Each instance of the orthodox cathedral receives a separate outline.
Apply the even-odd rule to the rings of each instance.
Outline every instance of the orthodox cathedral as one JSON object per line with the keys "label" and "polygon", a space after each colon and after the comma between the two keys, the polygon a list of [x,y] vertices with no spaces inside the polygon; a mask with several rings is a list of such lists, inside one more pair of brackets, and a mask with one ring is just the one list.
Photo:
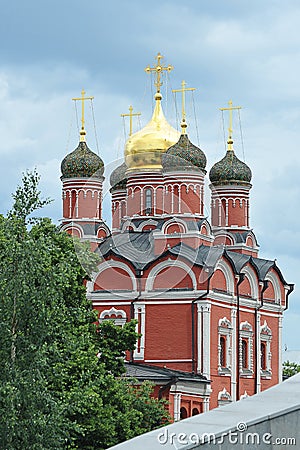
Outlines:
{"label": "orthodox cathedral", "polygon": [[[189,140],[184,108],[185,82],[182,83],[182,113],[181,132],[176,131],[168,122],[163,114],[161,87],[163,73],[172,70],[172,66],[164,67],[162,57],[158,53],[156,66],[144,69],[155,74],[155,106],[152,117],[145,127],[133,134],[131,128],[124,152],[124,162],[110,174],[112,222],[111,231],[102,219],[102,197],[104,165],[102,159],[87,147],[83,113],[79,146],[64,158],[61,165],[63,200],[62,229],[83,240],[89,240],[93,250],[102,257],[97,271],[87,285],[87,294],[94,307],[99,313],[99,321],[112,319],[120,326],[132,319],[137,319],[137,330],[140,335],[134,352],[127,355],[127,375],[140,381],[150,380],[155,384],[154,396],[168,399],[170,414],[176,421],[257,393],[281,381],[282,319],[293,285],[286,282],[275,261],[260,258],[257,240],[249,222],[251,169],[235,155],[232,133],[232,113],[235,108],[229,101],[229,132],[226,155],[210,168],[208,177],[211,194],[211,218],[204,215],[204,185],[207,174],[205,153]],[[86,99],[82,91],[82,109]]]}

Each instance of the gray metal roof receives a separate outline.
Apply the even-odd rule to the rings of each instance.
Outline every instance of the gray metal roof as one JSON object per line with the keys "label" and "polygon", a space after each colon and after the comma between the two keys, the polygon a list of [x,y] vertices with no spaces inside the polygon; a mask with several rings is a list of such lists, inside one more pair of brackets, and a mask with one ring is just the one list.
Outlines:
{"label": "gray metal roof", "polygon": [[[164,449],[169,450],[179,449],[184,450],[209,449],[213,448],[225,450],[240,449],[269,449],[300,448],[300,373],[277,385],[272,387],[263,392],[192,417],[145,434],[110,448],[121,450],[159,450]],[[285,444],[281,445],[275,445],[276,439],[286,439],[289,438],[295,439],[296,444],[289,446]],[[210,432],[215,439],[215,443],[202,443]],[[234,445],[230,437],[238,439],[238,443]],[[259,444],[252,444],[252,439],[259,440]],[[245,444],[247,438],[251,444]],[[199,443],[194,439],[199,437]],[[185,443],[183,441],[186,435]]]}
{"label": "gray metal roof", "polygon": [[[207,222],[207,218],[196,219],[188,220],[185,218],[180,217],[180,221],[184,221],[189,231],[200,230],[203,223]],[[148,219],[153,221],[154,223],[155,221],[155,228],[159,230],[161,230],[163,226],[165,223],[170,221],[170,217],[162,217],[160,218],[152,216],[149,216]],[[129,220],[137,229],[141,224],[146,222],[145,218],[133,218]],[[174,216],[174,221],[176,221],[176,216]],[[128,219],[123,219],[127,222]]]}
{"label": "gray metal roof", "polygon": [[284,284],[287,284],[280,270],[276,265],[275,261],[268,260],[261,258],[255,258],[251,256],[228,250],[223,245],[211,246],[201,245],[195,249],[189,246],[184,243],[180,243],[168,249],[160,255],[154,255],[154,240],[152,231],[146,232],[138,232],[126,231],[108,237],[104,242],[100,243],[96,251],[104,258],[111,254],[113,254],[130,262],[136,270],[143,270],[152,263],[159,259],[164,255],[171,255],[182,258],[186,260],[193,265],[197,265],[206,268],[214,268],[222,257],[226,258],[237,275],[247,263],[251,264],[257,273],[259,280],[263,280],[269,270],[273,267],[277,272]]}
{"label": "gray metal roof", "polygon": [[189,381],[199,382],[203,382],[210,383],[205,376],[198,374],[192,374],[187,372],[161,367],[142,364],[131,363],[125,362],[126,372],[126,376],[129,377],[135,378],[139,380],[150,380],[154,381],[159,380],[165,380],[166,382],[170,381],[174,378]]}

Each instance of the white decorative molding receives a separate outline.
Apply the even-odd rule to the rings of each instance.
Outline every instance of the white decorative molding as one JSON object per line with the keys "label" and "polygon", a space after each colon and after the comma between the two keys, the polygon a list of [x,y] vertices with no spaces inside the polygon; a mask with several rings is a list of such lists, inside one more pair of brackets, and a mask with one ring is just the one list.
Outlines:
{"label": "white decorative molding", "polygon": [[79,227],[81,226],[77,224],[75,225],[71,224],[67,224],[62,226],[61,230],[66,232],[74,230],[76,230],[79,232],[79,236],[81,239],[84,235],[84,233],[82,227]]}
{"label": "white decorative molding", "polygon": [[260,332],[266,335],[270,338],[272,337],[272,332],[270,328],[268,327],[267,322],[266,320],[265,320],[263,325],[261,325],[260,330]]}
{"label": "white decorative molding", "polygon": [[[241,375],[248,376],[253,374],[253,368],[254,364],[253,355],[253,332],[252,327],[250,323],[246,321],[245,321],[240,324],[240,332],[239,353],[240,371]],[[242,343],[243,339],[247,341],[247,364],[248,364],[247,368],[243,368],[242,353]]]}
{"label": "white decorative molding", "polygon": [[[232,344],[232,325],[230,321],[225,317],[224,317],[219,320],[218,331],[218,373],[221,375],[229,375],[231,372],[231,366]],[[221,337],[225,338],[225,359],[226,365],[221,367]]]}
{"label": "white decorative molding", "polygon": [[247,265],[242,268],[241,273],[245,274],[245,275],[249,282],[251,290],[251,297],[255,299],[258,299],[259,294],[258,291],[258,281],[257,276],[254,270],[250,265]]}
{"label": "white decorative molding", "polygon": [[137,321],[136,330],[136,332],[141,334],[141,336],[138,340],[134,352],[134,356],[133,354],[134,359],[144,359],[145,341],[145,304],[139,303],[134,303],[134,317]]}
{"label": "white decorative molding", "polygon": [[223,390],[219,391],[218,396],[218,400],[221,400],[222,398],[230,401],[232,400],[232,398],[230,394],[226,389],[224,386]]}
{"label": "white decorative molding", "polygon": [[247,321],[243,321],[245,322],[241,322],[240,326],[240,330],[243,331],[247,332],[251,332],[253,331],[252,328],[251,324]]}
{"label": "white decorative molding", "polygon": [[217,264],[215,271],[219,269],[223,273],[225,277],[226,283],[227,292],[232,293],[234,292],[234,278],[232,270],[228,262],[223,259],[220,259]]}
{"label": "white decorative molding", "polygon": [[[229,245],[235,246],[234,245],[235,243],[232,235],[228,233],[220,232],[222,233],[216,233],[215,235],[215,239],[219,238],[223,238],[224,240],[224,245],[228,246]],[[230,244],[225,244],[226,240],[227,239],[231,240],[230,241]]]}
{"label": "white decorative molding", "polygon": [[236,307],[232,307],[231,312],[232,334],[232,343],[231,364],[232,369],[231,376],[231,386],[232,400],[236,402],[237,396],[237,357],[236,359],[237,352],[237,334],[236,330],[237,314],[237,309]]}
{"label": "white decorative molding", "polygon": [[162,228],[162,233],[167,234],[168,234],[167,230],[169,226],[174,225],[178,225],[180,229],[181,226],[182,228],[181,234],[182,233],[187,233],[187,227],[186,223],[182,220],[176,217],[177,218],[172,218],[166,222],[164,224]]}
{"label": "white decorative molding", "polygon": [[261,357],[261,342],[260,335],[261,337],[260,330],[260,326],[261,314],[258,309],[256,316],[256,343],[257,341],[256,350],[256,355],[255,355],[257,363],[256,366],[256,391],[257,393],[261,391],[261,369],[260,365]]}
{"label": "white decorative molding", "polygon": [[228,329],[232,329],[232,325],[230,321],[225,317],[224,317],[220,319],[219,320],[219,329],[222,328]]}
{"label": "white decorative molding", "polygon": [[241,400],[246,398],[249,397],[249,396],[246,390],[245,389],[244,394],[243,393],[240,397]]}
{"label": "white decorative molding", "polygon": [[189,275],[192,281],[194,291],[195,290],[197,290],[197,284],[196,277],[193,271],[190,266],[183,262],[178,260],[173,260],[169,259],[171,260],[163,261],[152,268],[148,276],[146,281],[145,292],[149,292],[149,291],[153,290],[153,287],[156,276],[164,269],[169,268],[175,267],[183,269],[186,273],[188,275]]}
{"label": "white decorative molding", "polygon": [[226,389],[224,386],[223,390],[219,391],[218,396],[218,406],[223,406],[227,404],[232,402],[232,398],[230,394]]}
{"label": "white decorative molding", "polygon": [[278,304],[282,304],[282,299],[280,287],[278,278],[275,274],[274,272],[270,271],[266,274],[265,280],[270,282],[272,285],[274,289],[275,297],[274,302]]}
{"label": "white decorative molding", "polygon": [[[133,289],[131,290],[136,291],[137,291],[137,281],[135,276],[132,270],[124,263],[120,261],[112,260],[108,260],[110,261],[104,261],[99,264],[98,269],[98,270],[94,276],[93,281],[93,286],[95,283],[97,277],[104,271],[109,269],[120,268],[124,270],[129,276],[132,282]],[[113,291],[113,287],[111,290]]]}
{"label": "white decorative molding", "polygon": [[204,302],[200,305],[202,306],[203,322],[203,345],[202,349],[203,353],[203,375],[210,379],[210,347],[211,325],[211,306],[210,302]]}
{"label": "white decorative molding", "polygon": [[118,310],[113,307],[111,309],[102,311],[99,317],[99,322],[101,322],[104,320],[113,320],[115,324],[115,325],[122,326],[126,323],[126,314],[124,310]]}
{"label": "white decorative molding", "polygon": [[180,420],[180,416],[181,398],[181,393],[175,393],[174,396],[174,420],[175,422]]}
{"label": "white decorative molding", "polygon": [[[272,376],[271,361],[272,357],[271,350],[272,330],[268,327],[266,319],[263,325],[260,326],[260,344],[263,343],[266,347],[266,365],[265,369],[262,368],[260,363],[261,375],[261,376],[265,378],[269,378]],[[259,350],[260,360],[259,360],[261,363],[261,349],[259,344]]]}
{"label": "white decorative molding", "polygon": [[278,319],[278,349],[277,347],[278,355],[278,382],[282,382],[282,334],[283,322],[283,318],[281,314]]}

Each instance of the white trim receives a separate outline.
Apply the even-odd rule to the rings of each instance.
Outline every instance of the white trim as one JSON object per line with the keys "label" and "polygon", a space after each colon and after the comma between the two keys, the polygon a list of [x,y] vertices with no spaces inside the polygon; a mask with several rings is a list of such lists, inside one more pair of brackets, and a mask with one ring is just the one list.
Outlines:
{"label": "white trim", "polygon": [[249,396],[246,390],[245,389],[244,394],[243,393],[240,397],[241,400],[246,398],[249,397]]}
{"label": "white trim", "polygon": [[203,375],[210,379],[210,362],[211,364],[210,355],[210,348],[211,326],[211,302],[205,301],[201,303],[203,318],[203,371]]}
{"label": "white trim", "polygon": [[166,231],[166,230],[168,227],[168,226],[177,224],[182,225],[184,232],[179,234],[183,234],[187,233],[187,225],[184,221],[177,217],[175,218],[171,218],[167,221],[164,224],[161,230],[164,235],[167,234]]}
{"label": "white trim", "polygon": [[236,371],[237,365],[237,335],[236,331],[237,313],[237,309],[236,307],[232,307],[231,312],[232,334],[232,342],[231,365],[232,369],[231,376],[231,386],[232,400],[236,402],[237,396],[237,375]]}
{"label": "white trim", "polygon": [[269,271],[265,277],[265,280],[269,281],[272,285],[274,290],[275,298],[274,300],[275,304],[282,304],[281,290],[280,289],[279,282],[277,277],[273,272]]}
{"label": "white trim", "polygon": [[[232,352],[232,324],[226,317],[222,317],[224,318],[219,319],[218,330],[218,372],[220,375],[231,374]],[[221,366],[220,362],[221,352],[221,337],[225,337],[225,357],[226,365],[225,367]]]}
{"label": "white trim", "polygon": [[228,293],[232,294],[234,291],[234,278],[232,270],[228,262],[223,259],[220,259],[217,264],[214,272],[219,269],[224,274],[226,282],[226,288]]}
{"label": "white trim", "polygon": [[[259,357],[260,355],[259,362],[260,372],[261,376],[269,378],[272,376],[271,360],[272,356],[271,351],[272,331],[268,326],[266,319],[263,324],[263,325],[260,326],[260,330],[259,351]],[[260,345],[263,342],[266,346],[266,369],[262,369],[260,362],[261,362],[261,350]]]}
{"label": "white trim", "polygon": [[179,421],[180,419],[180,415],[181,397],[181,393],[174,393],[174,422]]}
{"label": "white trim", "polygon": [[145,359],[144,362],[154,363],[171,362],[190,362],[193,360],[191,359]]}
{"label": "white trim", "polygon": [[277,348],[278,354],[278,382],[282,382],[282,333],[283,323],[283,319],[282,315],[279,316],[278,325],[278,350]]}
{"label": "white trim", "polygon": [[227,391],[225,387],[224,386],[223,390],[219,391],[218,396],[218,400],[219,400],[223,397],[224,397],[229,400],[231,401],[231,396],[229,392]]}
{"label": "white trim", "polygon": [[197,290],[197,283],[195,275],[191,267],[189,266],[185,263],[181,261],[177,260],[167,260],[158,264],[152,268],[147,278],[145,288],[145,292],[147,292],[152,291],[156,276],[164,269],[167,268],[175,267],[183,269],[186,273],[188,275],[189,275],[192,281],[194,291],[195,290]]}
{"label": "white trim", "polygon": [[202,373],[202,356],[203,352],[202,347],[202,310],[201,303],[197,301],[197,328],[198,332],[197,341],[197,353],[198,357],[197,364],[197,373]]}
{"label": "white trim", "polygon": [[255,299],[258,299],[258,281],[257,276],[253,268],[248,265],[247,265],[242,268],[241,273],[244,273],[249,282],[251,290],[251,297]]}
{"label": "white trim", "polygon": [[[82,227],[79,225],[78,224],[74,225],[68,223],[68,224],[63,225],[61,228],[61,230],[67,232],[68,230],[72,231],[72,229],[79,231],[79,238],[83,238],[84,237],[84,233]],[[93,237],[95,237],[94,235]]]}
{"label": "white trim", "polygon": [[[114,321],[115,325],[124,326],[124,325],[126,322],[126,315],[125,311],[121,310],[118,310],[113,307],[109,310],[106,310],[102,311],[99,317],[98,321],[101,322],[105,320],[112,320]],[[112,318],[112,316],[116,316],[116,318]],[[122,317],[117,317],[120,316]]]}
{"label": "white trim", "polygon": [[[240,324],[240,338],[239,347],[240,361],[240,365],[239,369],[241,375],[251,375],[252,377],[253,371],[253,332],[251,324],[247,321],[245,321]],[[247,341],[247,367],[243,369],[242,352],[242,343],[243,339]]]}
{"label": "white trim", "polygon": [[[125,263],[118,261],[114,260],[111,260],[107,261],[103,261],[103,262],[99,264],[97,273],[95,275],[97,276],[93,277],[93,278],[92,282],[94,287],[96,280],[103,271],[110,269],[116,268],[120,268],[124,270],[129,276],[132,282],[133,287],[132,291],[137,291],[137,281],[135,276],[132,270]],[[112,291],[113,293],[113,288]]]}
{"label": "white trim", "polygon": [[256,355],[255,355],[257,363],[256,366],[256,391],[257,393],[261,391],[261,363],[260,365],[261,357],[261,341],[260,336],[261,338],[260,326],[261,314],[258,310],[256,320],[256,338],[257,342]]}
{"label": "white trim", "polygon": [[141,336],[138,340],[137,345],[139,345],[139,348],[136,347],[134,351],[133,358],[136,359],[144,359],[145,341],[145,304],[143,303],[134,303],[134,317],[137,321],[136,328],[136,332],[138,332],[140,326],[140,332]]}

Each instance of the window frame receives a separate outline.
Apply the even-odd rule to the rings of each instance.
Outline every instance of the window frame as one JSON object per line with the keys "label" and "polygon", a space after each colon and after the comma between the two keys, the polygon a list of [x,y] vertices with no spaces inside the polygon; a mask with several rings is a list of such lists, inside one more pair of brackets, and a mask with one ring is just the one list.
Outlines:
{"label": "window frame", "polygon": [[145,191],[145,214],[152,214],[153,212],[153,189],[149,188],[146,188]]}
{"label": "window frame", "polygon": [[261,377],[266,379],[270,379],[272,376],[272,355],[271,351],[272,333],[271,329],[268,326],[266,320],[265,320],[263,325],[261,325],[260,330],[260,343],[264,345],[265,345],[265,368],[262,367],[261,360],[262,355],[261,348],[260,346],[260,369]]}
{"label": "window frame", "polygon": [[[219,320],[218,329],[218,371],[219,375],[231,375],[231,368],[232,346],[232,332],[233,330],[231,322],[225,317],[224,317]],[[224,358],[225,365],[223,366],[221,363],[221,351],[225,351]],[[225,348],[222,349],[221,338],[225,344]]]}
{"label": "window frame", "polygon": [[[251,377],[253,374],[254,361],[253,358],[254,357],[253,352],[253,330],[251,324],[246,321],[240,324],[239,337],[239,368],[240,376],[245,377]],[[243,355],[243,342],[245,342],[246,348],[246,353],[247,354]],[[244,360],[246,360],[247,366],[243,367]]]}

